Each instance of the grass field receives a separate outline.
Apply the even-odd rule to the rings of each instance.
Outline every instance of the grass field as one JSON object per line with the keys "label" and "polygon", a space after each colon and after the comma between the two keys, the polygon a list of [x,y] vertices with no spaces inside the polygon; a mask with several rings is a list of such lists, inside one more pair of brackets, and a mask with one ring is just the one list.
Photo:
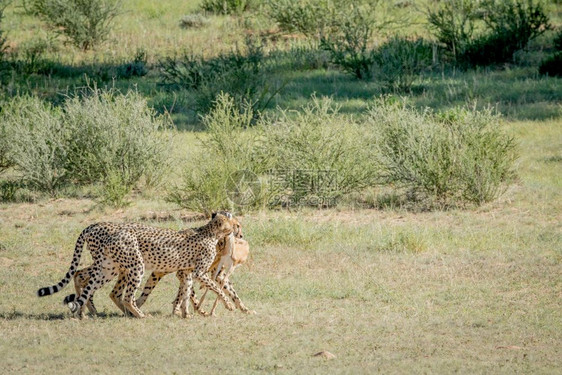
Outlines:
{"label": "grass field", "polygon": [[[251,260],[231,277],[242,300],[256,315],[229,312],[219,305],[217,317],[183,319],[170,315],[178,284],[175,276],[166,276],[141,310],[152,315],[143,321],[124,317],[107,297],[113,285],[107,285],[95,295],[100,316],[80,321],[72,318],[61,300],[74,289],[70,286],[57,295],[38,299],[36,289],[55,283],[67,272],[78,233],[89,224],[100,221],[138,221],[157,226],[179,229],[204,223],[190,220],[199,216],[164,201],[168,185],[173,184],[199,146],[200,124],[192,112],[180,110],[172,114],[177,127],[186,130],[175,133],[173,159],[177,167],[161,189],[135,194],[129,207],[115,209],[101,206],[87,193],[58,198],[39,197],[32,202],[0,202],[0,372],[35,373],[171,373],[204,372],[232,374],[249,373],[500,373],[559,374],[562,368],[562,80],[540,76],[532,65],[432,74],[408,98],[418,106],[439,109],[470,103],[497,105],[518,145],[517,179],[498,200],[476,208],[414,212],[398,208],[376,209],[343,204],[331,209],[263,210],[241,216],[244,233],[251,246]],[[168,1],[164,2],[130,1],[108,43],[93,52],[83,52],[61,43],[45,57],[74,70],[101,63],[117,64],[134,55],[136,48],[149,48],[149,64],[184,48],[204,48],[209,55],[232,47],[252,22],[259,30],[272,27],[263,20],[244,21],[233,17],[215,16],[203,30],[180,30],[177,25],[180,15],[197,10],[197,2]],[[283,108],[296,108],[310,100],[310,94],[331,95],[345,113],[358,114],[382,91],[376,82],[359,82],[330,67],[307,71],[281,71],[270,79],[287,85],[274,103]],[[83,84],[80,74],[64,78],[33,74],[23,78],[15,75],[7,81],[14,92],[29,90],[54,101],[73,87]],[[185,93],[162,90],[155,68],[147,76],[104,83],[124,89],[136,87],[158,109],[167,108]],[[44,26],[23,12],[16,0],[8,9],[6,19],[12,49],[44,32]],[[323,350],[335,354],[333,360],[313,355]],[[532,49],[530,60],[543,53],[539,44]],[[560,9],[555,9],[554,20],[559,23]],[[86,251],[81,264],[90,264]]]}

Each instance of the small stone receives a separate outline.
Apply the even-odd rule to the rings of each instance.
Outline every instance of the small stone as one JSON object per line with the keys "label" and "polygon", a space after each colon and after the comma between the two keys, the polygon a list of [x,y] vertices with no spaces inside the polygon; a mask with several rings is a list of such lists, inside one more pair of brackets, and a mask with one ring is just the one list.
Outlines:
{"label": "small stone", "polygon": [[322,357],[327,360],[330,360],[336,358],[336,357],[333,353],[326,351],[322,351],[312,355],[315,357]]}

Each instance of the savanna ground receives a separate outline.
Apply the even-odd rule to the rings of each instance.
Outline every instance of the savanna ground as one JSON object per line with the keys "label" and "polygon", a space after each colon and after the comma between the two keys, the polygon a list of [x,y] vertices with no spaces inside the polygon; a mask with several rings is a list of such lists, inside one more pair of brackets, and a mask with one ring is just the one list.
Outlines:
{"label": "savanna ground", "polygon": [[[0,368],[3,373],[140,372],[181,373],[203,371],[218,373],[454,373],[559,373],[562,366],[562,168],[561,79],[539,77],[531,66],[493,71],[484,70],[454,73],[427,81],[426,89],[411,95],[416,104],[437,107],[474,101],[497,104],[518,144],[517,181],[496,201],[474,209],[418,212],[397,208],[372,209],[349,205],[323,210],[264,210],[240,217],[252,252],[251,261],[232,277],[242,300],[258,313],[252,316],[227,311],[220,305],[217,318],[196,317],[187,320],[169,316],[177,288],[175,276],[167,276],[142,308],[152,316],[142,321],[123,317],[107,297],[112,284],[96,293],[96,304],[102,316],[81,321],[70,318],[62,299],[72,287],[54,296],[38,299],[35,290],[58,281],[66,272],[79,231],[96,221],[137,221],[178,229],[199,224],[197,213],[183,211],[163,200],[163,191],[137,195],[131,206],[120,209],[105,208],[87,197],[49,199],[41,198],[32,203],[0,203]],[[141,1],[128,3],[108,44],[95,52],[84,53],[61,45],[57,56],[64,65],[130,56],[138,46],[152,46],[151,57],[171,53],[176,45],[228,47],[244,29],[240,20],[218,16],[202,32],[177,29],[177,17],[198,7],[173,0],[162,4]],[[358,82],[334,69],[286,73],[286,93],[276,98],[278,105],[293,108],[306,101],[311,93],[332,95],[350,113],[364,107],[379,90],[375,83]],[[12,28],[12,43],[21,43],[42,30],[40,24],[12,7],[7,20],[21,26]],[[151,100],[174,101],[159,90],[152,72],[147,77],[114,83],[123,89],[136,84]],[[198,142],[192,132],[177,133],[174,152],[176,164],[185,166]],[[28,84],[46,95],[75,83],[32,75]],[[173,119],[181,129],[198,128],[191,115],[176,113]],[[325,349],[337,357],[329,361],[312,355]],[[88,264],[88,255],[83,255],[83,264]]]}

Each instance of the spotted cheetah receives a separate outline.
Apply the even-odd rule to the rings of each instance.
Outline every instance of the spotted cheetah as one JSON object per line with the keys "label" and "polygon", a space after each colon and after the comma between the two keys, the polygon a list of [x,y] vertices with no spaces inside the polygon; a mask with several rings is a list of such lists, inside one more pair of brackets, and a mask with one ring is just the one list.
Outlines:
{"label": "spotted cheetah", "polygon": [[[185,313],[179,310],[186,291],[190,284],[192,287],[191,272],[187,270],[179,270],[176,275],[180,282],[180,288],[177,296],[173,304],[173,310],[172,314],[180,314],[184,317],[186,317]],[[76,293],[66,296],[64,300],[65,305],[75,300],[77,295],[79,296],[87,285],[93,271],[93,265],[77,271],[74,276],[74,282]],[[221,254],[233,245],[227,245],[235,239],[240,239],[243,237],[241,224],[233,217],[233,233],[217,242],[217,254],[213,263],[215,265],[220,260]],[[139,309],[144,303],[161,278],[169,273],[157,272],[153,272],[149,277],[146,283],[141,296],[135,301]],[[122,305],[121,300],[125,284],[124,282],[118,282],[110,296],[114,303],[126,314]],[[80,318],[84,318],[84,308],[87,307],[92,315],[96,315],[97,312],[93,303],[93,295],[87,302],[85,306],[81,306],[79,313]],[[205,316],[208,315],[205,311],[199,308],[200,303],[197,299],[195,292],[191,287],[191,293],[190,297],[194,310]],[[247,310],[232,287],[225,289],[241,310]],[[196,233],[196,229],[189,228],[179,231],[182,233],[191,235]]]}
{"label": "spotted cheetah", "polygon": [[56,285],[39,289],[37,293],[41,297],[58,292],[70,282],[78,267],[84,243],[87,239],[94,264],[88,283],[77,300],[68,303],[71,312],[76,314],[98,289],[119,274],[119,279],[112,293],[113,297],[119,291],[115,289],[124,282],[127,287],[121,305],[137,318],[144,318],[144,314],[136,305],[134,294],[140,285],[145,269],[168,273],[180,270],[189,270],[195,278],[220,296],[228,310],[234,310],[234,305],[227,299],[225,293],[206,274],[216,255],[216,246],[219,240],[233,232],[232,215],[228,213],[218,213],[204,226],[197,229],[195,234],[182,233],[168,229],[156,228],[140,224],[132,225],[124,224],[99,223],[91,225],[82,231],[77,241],[73,258],[69,270],[63,279]]}

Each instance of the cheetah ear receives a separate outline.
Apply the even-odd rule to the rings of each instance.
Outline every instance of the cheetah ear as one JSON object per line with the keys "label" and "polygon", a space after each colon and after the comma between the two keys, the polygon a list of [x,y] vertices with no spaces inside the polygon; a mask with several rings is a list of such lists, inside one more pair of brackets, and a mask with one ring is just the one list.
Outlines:
{"label": "cheetah ear", "polygon": [[215,212],[213,212],[211,218],[212,219],[214,219],[216,217],[217,213]]}

